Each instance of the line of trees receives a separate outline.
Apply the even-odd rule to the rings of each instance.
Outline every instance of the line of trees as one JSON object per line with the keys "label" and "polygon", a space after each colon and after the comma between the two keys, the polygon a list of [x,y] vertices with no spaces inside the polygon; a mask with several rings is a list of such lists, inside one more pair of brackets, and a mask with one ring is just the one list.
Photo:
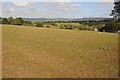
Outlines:
{"label": "line of trees", "polygon": [[116,22],[114,19],[113,21],[109,21],[106,25],[99,28],[98,27],[98,31],[104,32],[108,32],[117,33],[119,30],[120,32],[120,22]]}
{"label": "line of trees", "polygon": [[5,18],[0,17],[0,24],[5,24],[18,25],[32,25],[32,22],[27,20],[24,20],[24,19],[20,17],[14,18],[13,17]]}

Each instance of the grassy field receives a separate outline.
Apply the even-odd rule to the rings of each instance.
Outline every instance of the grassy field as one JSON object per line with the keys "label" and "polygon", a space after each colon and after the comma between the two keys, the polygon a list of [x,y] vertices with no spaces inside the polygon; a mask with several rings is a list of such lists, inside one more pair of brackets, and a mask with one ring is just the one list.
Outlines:
{"label": "grassy field", "polygon": [[32,78],[44,78],[42,77],[49,78],[78,78],[107,78],[118,77],[118,34],[110,33],[105,33],[88,31],[68,30],[49,28],[43,28],[31,27],[19,26],[7,25],[3,25],[2,29],[3,39],[2,37],[3,43],[2,41],[3,51],[3,65],[2,63],[3,71],[3,77],[7,77]]}
{"label": "grassy field", "polygon": [[2,25],[0,25],[0,79],[2,79]]}

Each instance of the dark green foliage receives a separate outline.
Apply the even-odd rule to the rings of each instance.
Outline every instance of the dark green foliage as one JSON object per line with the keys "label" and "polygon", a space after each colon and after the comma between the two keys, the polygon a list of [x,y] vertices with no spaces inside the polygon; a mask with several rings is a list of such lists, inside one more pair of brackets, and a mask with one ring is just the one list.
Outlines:
{"label": "dark green foliage", "polygon": [[14,19],[15,18],[11,17],[7,18],[9,19],[0,17],[0,25],[2,23],[3,24],[7,24],[20,25],[30,25],[28,26],[32,25],[32,22],[27,20],[26,22],[23,18],[19,17]]}
{"label": "dark green foliage", "polygon": [[56,24],[55,23],[51,23],[51,25],[56,26]]}
{"label": "dark green foliage", "polygon": [[22,24],[19,19],[20,18],[15,18],[15,19],[13,23],[15,25],[22,25]]}
{"label": "dark green foliage", "polygon": [[99,30],[97,31],[106,32],[118,32],[119,29],[120,31],[120,19],[117,20],[119,21],[110,20],[112,21],[94,21],[90,20],[86,22],[87,21],[78,21],[80,22],[76,21],[55,21],[41,22],[33,22],[26,20],[26,21],[22,18],[19,17],[14,19],[13,17],[5,18],[0,17],[0,23],[5,24],[10,24],[19,25],[32,26],[41,27],[45,27],[49,28],[51,25],[55,27],[57,27],[61,29],[77,30],[87,30],[91,31],[91,30],[96,28]]}
{"label": "dark green foliage", "polygon": [[2,17],[0,17],[0,24],[2,24]]}
{"label": "dark green foliage", "polygon": [[36,22],[36,27],[43,27],[43,23],[40,22]]}
{"label": "dark green foliage", "polygon": [[24,22],[23,18],[19,17],[21,18],[18,18],[19,21],[22,25]]}
{"label": "dark green foliage", "polygon": [[112,11],[111,15],[113,15],[113,18],[117,20],[120,19],[120,1],[115,1],[114,3],[115,5],[113,10]]}
{"label": "dark green foliage", "polygon": [[32,22],[27,20],[28,21],[24,21],[24,23],[28,24],[32,24]]}
{"label": "dark green foliage", "polygon": [[8,19],[8,23],[11,24],[13,24],[14,20],[13,17],[9,17]]}
{"label": "dark green foliage", "polygon": [[50,26],[48,25],[45,27],[50,28]]}
{"label": "dark green foliage", "polygon": [[62,24],[60,27],[60,29],[64,29],[75,30],[91,30],[91,27],[83,25],[78,25],[66,24]]}
{"label": "dark green foliage", "polygon": [[2,24],[8,24],[8,22],[7,18],[2,18]]}
{"label": "dark green foliage", "polygon": [[119,29],[120,31],[120,23],[119,22],[112,21],[108,22],[105,26],[99,28],[98,31],[105,32],[103,31],[108,32],[114,32],[112,33],[118,32]]}
{"label": "dark green foliage", "polygon": [[28,21],[24,21],[23,25],[26,26],[31,26],[32,24],[32,22],[27,20]]}
{"label": "dark green foliage", "polygon": [[64,29],[68,29],[72,30],[73,29],[72,25],[64,25]]}
{"label": "dark green foliage", "polygon": [[78,28],[80,29],[78,30],[87,30],[91,31],[92,30],[91,27],[82,26]]}
{"label": "dark green foliage", "polygon": [[109,20],[105,20],[99,21],[89,20],[88,22],[84,21],[80,21],[79,23],[84,25],[93,26],[100,26],[105,25],[108,21],[109,23]]}
{"label": "dark green foliage", "polygon": [[15,18],[14,22],[13,23],[13,24],[18,25],[22,25],[24,22],[25,21],[21,18]]}

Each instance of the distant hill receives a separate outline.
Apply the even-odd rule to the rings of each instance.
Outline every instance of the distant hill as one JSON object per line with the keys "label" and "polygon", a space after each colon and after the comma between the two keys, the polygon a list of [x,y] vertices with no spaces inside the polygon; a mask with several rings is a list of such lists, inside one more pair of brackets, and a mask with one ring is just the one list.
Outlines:
{"label": "distant hill", "polygon": [[99,21],[106,20],[104,21],[108,20],[111,20],[113,18],[24,18],[24,20],[29,20],[34,22],[41,21],[87,21],[91,20],[95,21]]}
{"label": "distant hill", "polygon": [[87,21],[91,20],[96,21],[101,21],[105,20],[104,21],[113,19],[111,18],[79,18],[77,19],[73,19],[76,21]]}

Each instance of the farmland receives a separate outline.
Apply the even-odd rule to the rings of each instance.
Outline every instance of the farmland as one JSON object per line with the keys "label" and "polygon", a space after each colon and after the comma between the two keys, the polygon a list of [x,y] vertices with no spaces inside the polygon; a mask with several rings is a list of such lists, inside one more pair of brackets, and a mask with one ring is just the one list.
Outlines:
{"label": "farmland", "polygon": [[116,33],[110,33],[98,32],[90,31],[70,30],[66,30],[62,29],[33,27],[25,26],[7,25],[3,25],[2,28],[2,36],[3,34],[2,41],[3,52],[2,56],[3,60],[2,69],[2,76],[6,78],[16,77],[17,78],[69,78],[111,78],[115,77],[114,78],[118,77],[118,34]]}

